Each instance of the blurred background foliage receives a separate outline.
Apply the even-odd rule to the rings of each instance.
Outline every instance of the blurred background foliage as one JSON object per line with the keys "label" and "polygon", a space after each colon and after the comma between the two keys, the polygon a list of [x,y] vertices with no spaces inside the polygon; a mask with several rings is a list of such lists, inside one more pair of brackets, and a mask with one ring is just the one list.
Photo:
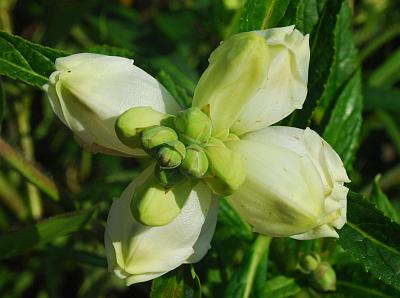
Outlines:
{"label": "blurred background foliage", "polygon": [[[150,282],[127,287],[107,272],[103,243],[103,232],[108,210],[112,201],[138,173],[146,161],[91,154],[78,146],[69,130],[56,118],[42,92],[3,77],[0,82],[0,230],[3,235],[0,239],[0,297],[149,297],[152,286]],[[283,121],[302,128],[308,124],[304,115],[309,108],[310,116],[319,98],[319,105],[312,115],[311,127],[322,133],[341,154],[351,175],[351,189],[368,197],[393,221],[399,221],[400,199],[400,2],[393,0],[365,0],[345,2],[346,10],[335,4],[336,0],[285,0],[280,2],[284,9],[269,21],[276,26],[294,24],[305,33],[311,33],[311,42],[317,40],[327,48],[313,49],[315,62],[334,48],[345,49],[341,57],[338,50],[327,63],[338,68],[336,78],[320,80],[318,67],[311,65],[308,103],[314,105]],[[115,0],[111,1],[89,0],[84,1],[62,0],[0,0],[0,29],[32,41],[71,53],[86,51],[119,55],[134,58],[136,64],[161,80],[183,106],[188,105],[198,79],[206,67],[209,54],[222,40],[235,32],[253,28],[250,18],[258,19],[256,15],[246,14],[245,6],[258,1],[228,0],[187,0],[155,1]],[[327,239],[301,242],[285,238],[273,239],[269,251],[259,251],[261,241],[223,199],[212,248],[201,262],[192,267],[184,266],[153,283],[152,297],[198,297],[200,291],[206,297],[249,297],[248,287],[252,288],[251,297],[400,297],[399,287],[380,281],[380,274],[370,274],[368,266],[343,250],[335,240]],[[335,269],[337,277],[337,292],[323,293],[308,276],[299,270],[298,262],[308,252],[316,252]],[[363,122],[354,122],[355,137],[348,126],[340,135],[330,118],[347,113],[348,106],[337,108],[352,76],[356,77],[360,66],[362,70],[362,88],[363,104],[361,112],[361,93],[356,96],[359,104],[351,106],[350,115],[362,114]],[[343,24],[335,23],[316,31],[323,18],[336,18],[340,12]],[[353,28],[354,42],[359,52],[358,58],[350,60],[340,59],[356,55],[352,37],[346,36],[345,26]],[[332,44],[323,40],[324,35],[333,32],[337,41]],[[351,144],[340,150],[340,146],[347,135]],[[64,213],[69,214],[46,221],[41,220]],[[341,80],[344,68],[347,72],[346,82]],[[377,253],[365,250],[365,258]],[[174,287],[175,293],[168,292],[168,287]],[[312,32],[320,32],[321,36],[315,37]],[[34,229],[28,228],[38,222]]]}

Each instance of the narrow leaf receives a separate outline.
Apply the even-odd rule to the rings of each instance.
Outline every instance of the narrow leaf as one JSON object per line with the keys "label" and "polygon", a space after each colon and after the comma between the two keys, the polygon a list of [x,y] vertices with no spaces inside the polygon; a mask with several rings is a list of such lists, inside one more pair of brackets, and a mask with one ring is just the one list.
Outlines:
{"label": "narrow leaf", "polygon": [[396,113],[400,113],[400,91],[397,89],[392,88],[392,89],[383,88],[367,86],[363,89],[364,99],[364,108],[368,110],[380,109],[391,112]]}
{"label": "narrow leaf", "polygon": [[247,0],[244,5],[241,12],[236,32],[244,32],[263,29],[270,28],[274,27],[280,20],[284,15],[290,1],[288,0]]}
{"label": "narrow leaf", "polygon": [[264,293],[265,293],[264,297],[269,297],[280,298],[291,297],[295,295],[301,291],[300,287],[298,286],[293,278],[289,278],[284,276],[276,276],[266,282],[265,289]]}
{"label": "narrow leaf", "polygon": [[266,279],[267,261],[271,239],[271,238],[261,235],[259,235],[249,251],[246,253],[241,266],[233,275],[226,289],[224,297],[227,298],[234,298],[263,297]]}
{"label": "narrow leaf", "polygon": [[28,251],[38,246],[51,241],[59,237],[68,235],[69,234],[83,229],[91,220],[95,212],[95,208],[72,213],[68,213],[52,217],[16,231],[6,234],[0,236],[0,258],[8,258]]}
{"label": "narrow leaf", "polygon": [[385,215],[393,220],[398,223],[400,223],[400,216],[399,212],[395,209],[388,198],[382,191],[379,185],[379,183],[381,176],[379,175],[375,177],[370,197],[370,201],[374,203],[376,208],[383,212]]}
{"label": "narrow leaf", "polygon": [[313,112],[316,107],[321,96],[324,90],[324,86],[327,81],[332,63],[333,63],[335,38],[334,33],[336,26],[338,15],[342,5],[341,1],[327,1],[321,14],[319,21],[310,36],[310,44],[311,54],[309,71],[308,90],[308,94],[302,109],[295,112],[292,117],[292,121],[293,126],[305,128],[308,125]]}
{"label": "narrow leaf", "polygon": [[54,62],[56,58],[67,55],[67,53],[39,45],[26,40],[20,37],[4,32],[0,31],[0,74],[7,76],[13,79],[17,79],[34,86],[40,88],[46,83],[48,77],[54,69]]}
{"label": "narrow leaf", "polygon": [[172,77],[166,72],[162,70],[158,73],[157,78],[162,85],[168,90],[177,102],[182,108],[189,108],[191,105],[192,99],[189,95],[187,91],[183,88],[175,83]]}
{"label": "narrow leaf", "polygon": [[337,293],[343,295],[347,298],[357,298],[361,297],[366,298],[389,298],[393,297],[386,294],[376,289],[368,287],[367,285],[356,283],[340,281],[338,282],[337,283]]}
{"label": "narrow leaf", "polygon": [[201,297],[201,287],[199,279],[194,270],[193,267],[187,265],[183,265],[173,271],[166,274],[154,280],[152,284],[150,298],[190,298]]}
{"label": "narrow leaf", "polygon": [[365,269],[379,279],[399,290],[400,290],[400,237],[400,225],[392,222],[386,217],[369,202],[365,199],[360,198],[350,194],[348,201],[348,222],[339,232],[340,237],[338,241],[341,246],[353,256],[356,261],[364,265]]}
{"label": "narrow leaf", "polygon": [[358,142],[358,138],[361,125],[362,102],[361,79],[360,72],[357,72],[347,84],[340,95],[323,134],[325,140],[332,146],[342,159],[346,168],[350,167]]}
{"label": "narrow leaf", "polygon": [[22,156],[21,154],[17,152],[7,143],[0,137],[0,157],[29,181],[36,186],[45,193],[52,199],[55,201],[59,201],[59,195],[58,190],[54,182],[46,175],[33,164]]}
{"label": "narrow leaf", "polygon": [[5,94],[3,84],[0,78],[0,127],[1,129],[1,124],[5,114]]}

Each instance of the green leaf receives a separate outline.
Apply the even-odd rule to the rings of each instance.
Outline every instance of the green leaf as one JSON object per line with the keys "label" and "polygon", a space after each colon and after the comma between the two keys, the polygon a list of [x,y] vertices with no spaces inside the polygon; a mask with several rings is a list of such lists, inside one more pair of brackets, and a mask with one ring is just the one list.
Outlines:
{"label": "green leaf", "polygon": [[370,76],[368,81],[370,86],[385,86],[390,87],[394,85],[399,81],[400,77],[399,72],[400,74],[400,49],[397,49],[391,56],[385,60],[383,64],[375,70]]}
{"label": "green leaf", "polygon": [[1,125],[3,118],[4,120],[5,110],[5,94],[3,84],[0,78],[0,127],[1,129]]}
{"label": "green leaf", "polygon": [[349,80],[353,76],[359,65],[358,54],[354,39],[352,30],[353,20],[352,13],[349,6],[348,1],[344,1],[339,14],[335,28],[334,35],[335,40],[334,45],[334,52],[333,63],[330,69],[330,72],[326,86],[321,99],[321,106],[329,110],[334,104],[339,94],[343,87]]}
{"label": "green leaf", "polygon": [[366,270],[379,279],[399,290],[400,290],[400,225],[392,222],[386,217],[369,202],[367,200],[354,195],[350,194],[348,200],[348,222],[339,232],[340,237],[338,241],[342,248],[351,254],[357,262],[362,263]]}
{"label": "green leaf", "polygon": [[150,298],[188,298],[201,297],[201,288],[200,281],[194,270],[192,266],[187,265],[183,265],[173,271],[166,274],[156,279],[152,283]]}
{"label": "green leaf", "polygon": [[227,230],[226,234],[229,234],[227,238],[234,236],[236,238],[237,238],[249,241],[253,238],[252,228],[244,221],[242,219],[225,198],[220,198],[218,222],[219,224],[219,232],[223,232],[224,228]]}
{"label": "green leaf", "polygon": [[284,15],[290,1],[288,0],[247,0],[244,5],[242,9],[238,23],[236,32],[245,32],[249,31],[269,28],[273,28],[280,20]]}
{"label": "green leaf", "polygon": [[378,110],[377,113],[381,123],[386,131],[387,134],[390,138],[392,142],[398,153],[399,155],[400,153],[400,131],[397,123],[395,119],[388,113],[382,110]]}
{"label": "green leaf", "polygon": [[390,298],[394,296],[389,296],[386,294],[376,289],[368,287],[362,284],[349,282],[340,281],[338,282],[337,283],[337,294],[341,294],[345,296],[343,297],[350,298],[357,298],[361,297],[366,298]]}
{"label": "green leaf", "polygon": [[320,7],[324,5],[325,1],[319,0],[292,0],[289,4],[288,8],[284,16],[278,26],[287,26],[295,24],[296,28],[305,34],[311,33],[317,24],[321,14]]}
{"label": "green leaf", "polygon": [[156,77],[159,82],[168,90],[177,102],[182,108],[189,108],[191,105],[192,99],[189,95],[187,91],[187,90],[176,84],[171,76],[166,72],[162,70],[161,70]]}
{"label": "green leaf", "polygon": [[400,90],[392,88],[392,89],[383,88],[367,86],[363,89],[364,99],[364,108],[368,110],[380,109],[391,112],[400,113]]}
{"label": "green leaf", "polygon": [[325,85],[328,79],[330,73],[330,69],[334,61],[335,35],[336,24],[338,21],[338,15],[342,7],[342,1],[327,1],[321,13],[318,23],[314,29],[310,36],[310,48],[311,52],[309,72],[308,89],[308,94],[302,109],[295,112],[292,117],[292,125],[294,126],[303,128],[308,126],[313,112],[317,105],[319,100],[323,93]]}
{"label": "green leaf", "polygon": [[332,146],[339,155],[344,163],[345,167],[348,169],[351,165],[352,160],[358,143],[358,138],[361,126],[362,101],[361,80],[360,72],[357,72],[344,88],[339,97],[323,134],[324,139]]}
{"label": "green leaf", "polygon": [[268,256],[271,239],[270,237],[259,235],[249,251],[247,252],[239,269],[234,273],[227,286],[224,296],[226,298],[234,298],[263,297],[266,279],[267,263]]}
{"label": "green leaf", "polygon": [[22,38],[5,32],[0,31],[0,74],[7,76],[13,79],[17,79],[34,86],[40,88],[47,82],[47,78],[54,70],[54,62],[56,58],[66,56],[67,53],[33,43]]}
{"label": "green leaf", "polygon": [[267,281],[265,285],[264,297],[269,297],[280,298],[291,297],[296,294],[300,292],[300,287],[298,286],[293,278],[289,278],[284,276],[277,276]]}
{"label": "green leaf", "polygon": [[20,174],[46,194],[54,201],[59,201],[60,197],[57,187],[53,181],[46,175],[36,166],[30,161],[25,158],[0,137],[0,158],[4,160],[7,164],[20,173]]}
{"label": "green leaf", "polygon": [[400,216],[399,212],[395,209],[388,198],[382,191],[379,185],[379,183],[381,176],[377,175],[374,180],[372,190],[370,195],[369,200],[374,203],[376,208],[383,212],[386,216],[398,223],[400,223]]}
{"label": "green leaf", "polygon": [[33,225],[25,227],[13,232],[6,234],[0,236],[0,258],[8,258],[28,251],[40,245],[44,244],[62,236],[65,236],[71,233],[81,230],[94,218],[95,208],[91,208],[86,210],[58,215],[39,222]]}

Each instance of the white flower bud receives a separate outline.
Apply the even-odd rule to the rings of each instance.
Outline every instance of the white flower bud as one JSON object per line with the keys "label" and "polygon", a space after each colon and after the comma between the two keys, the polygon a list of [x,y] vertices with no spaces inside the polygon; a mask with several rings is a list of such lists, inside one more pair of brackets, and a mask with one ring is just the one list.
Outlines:
{"label": "white flower bud", "polygon": [[140,148],[131,148],[125,145],[118,139],[114,128],[117,117],[132,107],[149,107],[154,110],[162,113],[175,114],[179,111],[179,107],[172,97],[158,81],[139,68],[133,65],[133,60],[125,58],[85,53],[81,53],[62,58],[58,58],[55,63],[56,71],[50,76],[48,84],[43,87],[47,94],[54,111],[63,123],[72,130],[80,143],[92,151],[97,152],[139,156],[147,154]]}
{"label": "white flower bud", "polygon": [[227,146],[244,157],[247,174],[245,182],[229,199],[240,215],[252,225],[256,232],[272,236],[290,236],[296,239],[310,239],[322,237],[339,237],[334,228],[340,229],[346,221],[346,198],[348,189],[344,186],[344,182],[349,182],[346,172],[338,155],[318,134],[309,129],[304,130],[288,127],[269,127],[262,130],[245,135],[241,141],[228,142]]}
{"label": "white flower bud", "polygon": [[134,192],[152,173],[151,166],[126,188],[121,197],[114,200],[108,217],[105,235],[105,245],[109,271],[113,271],[117,277],[124,279],[127,285],[150,280],[166,273],[185,263],[191,263],[198,262],[206,253],[210,247],[210,242],[215,228],[218,210],[218,203],[216,199],[212,199],[211,193],[205,185],[200,183],[189,193],[186,202],[178,216],[169,224],[158,227],[145,226],[136,221],[130,211],[130,203]]}
{"label": "white flower bud", "polygon": [[310,53],[308,35],[304,36],[292,26],[287,27],[241,33],[235,35],[226,40],[211,54],[208,67],[201,77],[194,93],[193,106],[209,112],[213,127],[213,136],[217,135],[228,129],[240,136],[247,132],[254,131],[268,126],[288,116],[293,110],[301,108],[307,94],[308,69]]}

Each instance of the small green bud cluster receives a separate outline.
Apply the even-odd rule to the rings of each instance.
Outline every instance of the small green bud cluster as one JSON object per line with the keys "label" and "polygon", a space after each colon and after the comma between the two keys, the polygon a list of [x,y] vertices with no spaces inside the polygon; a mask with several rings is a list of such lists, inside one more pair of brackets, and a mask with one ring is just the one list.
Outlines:
{"label": "small green bud cluster", "polygon": [[245,177],[244,165],[240,155],[230,150],[221,139],[235,139],[235,135],[229,135],[229,129],[212,137],[213,128],[210,118],[196,106],[180,112],[177,116],[165,115],[148,108],[134,108],[121,115],[116,122],[116,131],[121,142],[128,146],[135,146],[139,143],[140,147],[157,162],[151,179],[137,190],[132,200],[131,211],[136,220],[146,225],[156,226],[165,224],[171,221],[179,212],[181,204],[176,203],[178,194],[176,190],[187,183],[196,183],[195,179],[202,179],[210,188],[216,194],[223,196],[231,195],[241,184]]}
{"label": "small green bud cluster", "polygon": [[336,288],[336,275],[334,270],[329,263],[322,261],[321,260],[320,256],[316,253],[311,252],[301,257],[299,261],[299,270],[308,275],[308,279],[310,283],[316,290],[324,292],[330,291],[334,291]]}

